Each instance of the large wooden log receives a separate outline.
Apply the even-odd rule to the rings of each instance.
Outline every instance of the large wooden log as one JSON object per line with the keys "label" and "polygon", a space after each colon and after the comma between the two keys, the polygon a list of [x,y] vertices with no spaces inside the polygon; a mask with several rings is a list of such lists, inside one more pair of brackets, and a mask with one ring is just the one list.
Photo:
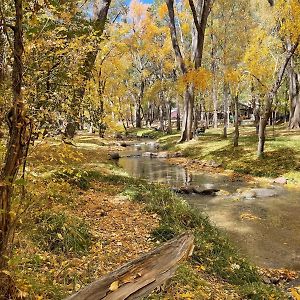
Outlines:
{"label": "large wooden log", "polygon": [[159,247],[144,255],[130,262],[92,283],[75,294],[65,300],[98,300],[103,299],[107,300],[140,299],[148,295],[157,287],[161,286],[165,281],[173,276],[180,262],[188,258],[192,253],[194,245],[194,239],[193,235],[189,233],[185,233],[165,243]]}

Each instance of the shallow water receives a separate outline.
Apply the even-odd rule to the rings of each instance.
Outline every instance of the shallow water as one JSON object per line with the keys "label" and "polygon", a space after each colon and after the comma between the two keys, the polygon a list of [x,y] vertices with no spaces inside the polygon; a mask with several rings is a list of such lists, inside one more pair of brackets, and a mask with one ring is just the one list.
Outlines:
{"label": "shallow water", "polygon": [[[289,189],[278,186],[279,195],[265,198],[243,199],[238,199],[236,192],[241,188],[255,188],[254,184],[250,184],[242,182],[231,182],[225,175],[204,173],[192,174],[182,167],[168,164],[165,159],[140,157],[124,157],[119,160],[119,165],[125,169],[130,175],[156,182],[167,183],[170,187],[187,185],[200,186],[207,189],[214,188],[230,192],[228,196],[214,196],[190,195],[184,196],[189,203],[207,214],[213,223],[226,232],[234,244],[257,265],[274,268],[287,268],[300,271],[300,189]],[[127,153],[140,154],[145,151],[153,151],[155,148],[153,144],[145,144],[139,149],[129,149]]]}

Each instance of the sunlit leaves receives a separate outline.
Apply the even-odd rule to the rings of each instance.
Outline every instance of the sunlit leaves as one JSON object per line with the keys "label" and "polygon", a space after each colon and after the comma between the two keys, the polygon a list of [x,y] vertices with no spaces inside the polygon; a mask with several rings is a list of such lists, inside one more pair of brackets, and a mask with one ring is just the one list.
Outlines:
{"label": "sunlit leaves", "polygon": [[196,90],[203,91],[208,88],[211,78],[211,73],[207,70],[204,68],[198,68],[200,69],[195,69],[191,70],[179,78],[178,83],[182,90],[184,90],[186,86],[190,84],[194,86]]}
{"label": "sunlit leaves", "polygon": [[290,40],[290,42],[295,42],[298,38],[300,34],[300,2],[297,0],[279,0],[275,2],[275,12],[279,22],[280,22],[280,31],[281,35],[282,35]]}

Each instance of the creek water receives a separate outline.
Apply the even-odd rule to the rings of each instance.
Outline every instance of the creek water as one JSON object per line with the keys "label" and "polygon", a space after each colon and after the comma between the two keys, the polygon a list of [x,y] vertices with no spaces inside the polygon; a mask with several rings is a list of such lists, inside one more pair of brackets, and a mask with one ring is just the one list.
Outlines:
{"label": "creek water", "polygon": [[125,154],[138,156],[124,157],[119,160],[119,165],[132,176],[166,184],[171,187],[192,186],[198,186],[205,189],[213,188],[225,191],[227,195],[212,196],[191,194],[183,196],[188,203],[205,213],[214,224],[224,231],[235,246],[254,263],[262,267],[279,268],[286,268],[300,271],[300,189],[292,189],[279,186],[275,188],[279,191],[277,196],[246,199],[239,197],[238,189],[257,188],[259,184],[240,182],[231,182],[227,176],[219,174],[197,173],[190,173],[183,167],[171,165],[164,159],[139,156],[145,151],[156,151],[156,145],[152,143],[144,143],[130,148]]}

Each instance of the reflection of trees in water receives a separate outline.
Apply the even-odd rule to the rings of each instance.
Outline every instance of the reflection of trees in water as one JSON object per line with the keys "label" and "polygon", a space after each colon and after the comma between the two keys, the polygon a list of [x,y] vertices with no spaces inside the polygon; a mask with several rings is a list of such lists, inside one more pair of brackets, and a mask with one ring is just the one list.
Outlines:
{"label": "reflection of trees in water", "polygon": [[141,158],[125,158],[120,161],[120,165],[130,174],[134,176],[144,178],[150,181],[158,181],[166,183],[170,185],[189,185],[192,180],[192,176],[186,169],[176,166],[172,166],[165,162],[158,159],[145,158],[139,157]]}

